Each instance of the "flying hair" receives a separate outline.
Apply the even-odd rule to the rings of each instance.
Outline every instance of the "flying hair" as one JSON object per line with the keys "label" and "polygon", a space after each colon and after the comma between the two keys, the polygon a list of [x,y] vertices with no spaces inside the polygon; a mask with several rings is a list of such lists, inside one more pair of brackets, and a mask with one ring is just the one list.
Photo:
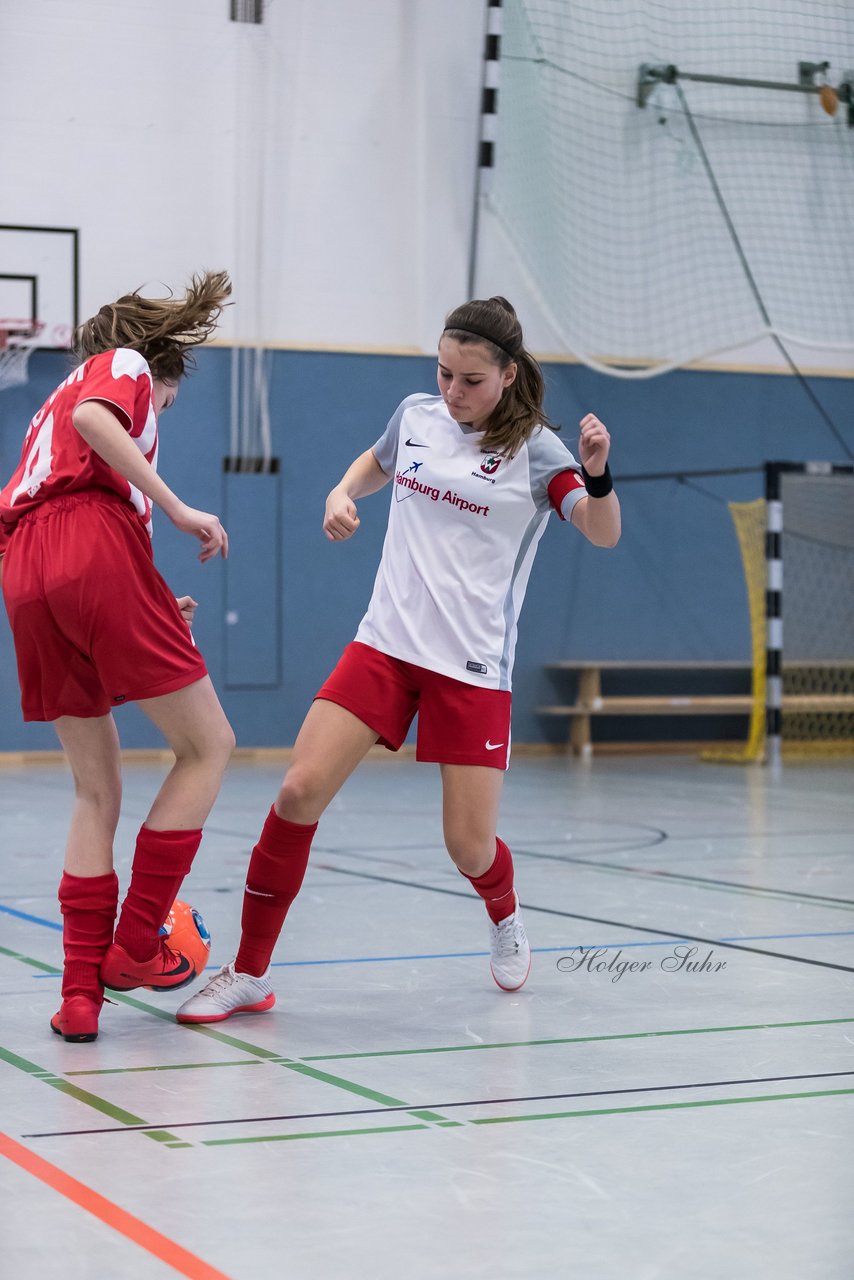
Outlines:
{"label": "flying hair", "polygon": [[101,307],[97,314],[79,325],[73,335],[72,350],[81,361],[99,353],[120,348],[136,350],[145,358],[155,379],[170,382],[178,382],[194,363],[192,349],[206,342],[213,332],[231,293],[231,282],[226,271],[194,273],[183,297],[146,298],[137,290]]}

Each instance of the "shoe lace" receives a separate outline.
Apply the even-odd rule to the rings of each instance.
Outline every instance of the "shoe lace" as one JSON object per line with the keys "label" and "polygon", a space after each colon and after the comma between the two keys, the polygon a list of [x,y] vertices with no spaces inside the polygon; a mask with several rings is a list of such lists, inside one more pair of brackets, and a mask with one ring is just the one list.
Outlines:
{"label": "shoe lace", "polygon": [[517,927],[517,918],[515,914],[494,925],[495,933],[495,949],[500,956],[514,955],[518,953],[520,946],[520,939]]}
{"label": "shoe lace", "polygon": [[173,970],[180,967],[184,958],[184,954],[176,948],[171,946],[163,939],[161,939],[160,946],[160,953],[163,966],[163,971],[166,975]]}
{"label": "shoe lace", "polygon": [[236,973],[232,964],[228,964],[219,971],[198,994],[205,997],[215,998],[232,985],[236,978]]}

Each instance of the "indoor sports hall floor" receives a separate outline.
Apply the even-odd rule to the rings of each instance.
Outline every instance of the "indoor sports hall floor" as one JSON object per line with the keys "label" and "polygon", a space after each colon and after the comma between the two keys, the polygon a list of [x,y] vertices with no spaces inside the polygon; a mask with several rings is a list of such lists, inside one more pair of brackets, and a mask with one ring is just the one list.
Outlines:
{"label": "indoor sports hall floor", "polygon": [[[767,769],[707,764],[687,756],[577,760],[519,755],[507,778],[502,833],[513,848],[535,963],[523,991],[504,995],[489,978],[484,912],[441,848],[437,771],[409,760],[369,759],[322,821],[306,883],[275,957],[276,1010],[207,1028],[181,1028],[170,1017],[185,994],[131,993],[105,1009],[97,1043],[68,1046],[47,1027],[58,1002],[61,935],[55,892],[70,798],[69,776],[59,764],[0,769],[0,1008],[0,1274],[20,1280],[161,1280],[165,1277],[312,1280],[551,1280],[589,1276],[599,1280],[849,1280],[854,1274],[854,955],[854,789],[850,762]],[[233,765],[185,893],[210,924],[215,965],[233,958],[247,855],[278,784],[280,766]],[[128,767],[119,874],[126,884],[129,843],[163,772],[161,766]]]}

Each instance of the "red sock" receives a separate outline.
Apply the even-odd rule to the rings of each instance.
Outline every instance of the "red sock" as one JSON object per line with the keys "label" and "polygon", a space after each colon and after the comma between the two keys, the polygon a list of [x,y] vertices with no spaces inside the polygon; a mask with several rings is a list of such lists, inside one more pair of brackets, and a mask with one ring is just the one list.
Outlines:
{"label": "red sock", "polygon": [[467,877],[479,895],[484,899],[487,912],[494,923],[498,923],[513,913],[515,909],[514,888],[514,870],[512,858],[509,848],[500,838],[496,837],[496,855],[491,867],[479,877]]}
{"label": "red sock", "polygon": [[288,911],[302,884],[308,861],[311,843],[318,824],[296,824],[280,818],[271,807],[257,845],[253,848],[245,888],[242,915],[242,936],[235,964],[236,971],[260,977],[269,966],[273,950],[282,928]]}
{"label": "red sock", "polygon": [[80,995],[86,996],[101,1005],[104,991],[98,973],[100,962],[112,941],[118,900],[118,880],[115,872],[91,877],[80,877],[64,872],[59,887],[58,894],[63,920],[64,969],[61,989],[63,998]]}
{"label": "red sock", "polygon": [[130,885],[123,904],[115,939],[135,961],[146,961],[157,952],[159,930],[173,904],[183,881],[190,869],[202,837],[202,830],[174,831],[156,831],[143,826],[139,832],[132,864]]}

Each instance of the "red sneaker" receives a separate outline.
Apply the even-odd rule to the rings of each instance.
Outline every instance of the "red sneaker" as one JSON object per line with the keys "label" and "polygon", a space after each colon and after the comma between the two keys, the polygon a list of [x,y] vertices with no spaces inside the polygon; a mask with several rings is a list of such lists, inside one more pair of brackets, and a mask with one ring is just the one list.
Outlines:
{"label": "red sneaker", "polygon": [[180,988],[192,982],[196,976],[196,968],[192,961],[183,953],[170,947],[161,938],[158,950],[151,959],[144,961],[135,961],[120,944],[114,942],[107,951],[100,965],[100,977],[105,986],[115,991],[126,991],[142,986],[154,991],[167,991]]}
{"label": "red sneaker", "polygon": [[83,995],[75,995],[64,999],[60,1010],[51,1017],[50,1026],[54,1033],[63,1037],[66,1042],[78,1043],[95,1041],[98,1034],[98,1019],[102,1002],[91,999]]}

